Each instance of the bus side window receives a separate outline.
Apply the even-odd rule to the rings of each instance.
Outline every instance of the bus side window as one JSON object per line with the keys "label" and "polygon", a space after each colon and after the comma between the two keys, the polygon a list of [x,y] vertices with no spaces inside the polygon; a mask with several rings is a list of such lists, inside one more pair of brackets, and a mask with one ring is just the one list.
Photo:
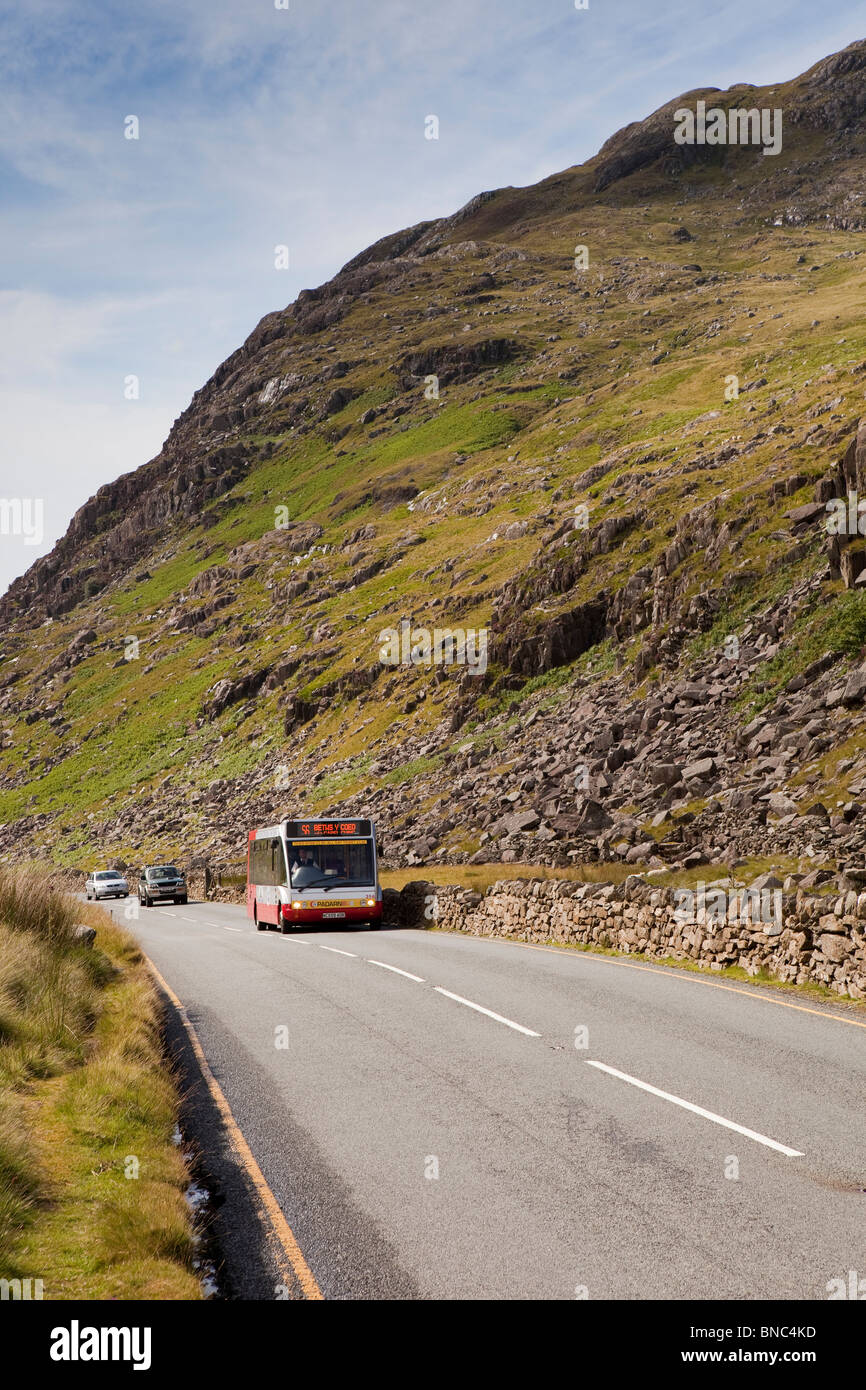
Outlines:
{"label": "bus side window", "polygon": [[272,881],[270,870],[270,841],[260,839],[255,842],[254,867],[254,882],[260,886],[268,886]]}
{"label": "bus side window", "polygon": [[273,886],[285,884],[284,860],[281,839],[275,838],[270,841],[269,883]]}

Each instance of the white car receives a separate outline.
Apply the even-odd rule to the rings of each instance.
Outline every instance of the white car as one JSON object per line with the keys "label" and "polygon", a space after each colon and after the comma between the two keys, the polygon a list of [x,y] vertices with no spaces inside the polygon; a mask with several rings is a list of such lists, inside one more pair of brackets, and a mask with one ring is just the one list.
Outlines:
{"label": "white car", "polygon": [[129,886],[126,878],[118,870],[106,870],[92,872],[85,882],[86,899],[98,900],[109,897],[126,897],[129,893]]}

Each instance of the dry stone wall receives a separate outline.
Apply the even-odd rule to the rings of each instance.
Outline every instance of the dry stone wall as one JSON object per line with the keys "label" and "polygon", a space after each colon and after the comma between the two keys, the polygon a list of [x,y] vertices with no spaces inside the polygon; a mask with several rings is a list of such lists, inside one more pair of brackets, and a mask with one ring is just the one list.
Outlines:
{"label": "dry stone wall", "polygon": [[625,954],[642,953],[648,957],[692,960],[712,972],[736,965],[753,975],[762,970],[781,982],[816,983],[850,999],[866,999],[866,892],[851,891],[830,898],[799,892],[777,894],[778,911],[761,921],[755,898],[728,890],[726,914],[718,898],[692,912],[685,911],[675,890],[632,878],[622,884],[582,884],[561,880],[496,881],[484,895],[458,888],[417,882],[389,896],[386,920],[392,924],[425,926],[532,942],[564,942],[615,949]]}

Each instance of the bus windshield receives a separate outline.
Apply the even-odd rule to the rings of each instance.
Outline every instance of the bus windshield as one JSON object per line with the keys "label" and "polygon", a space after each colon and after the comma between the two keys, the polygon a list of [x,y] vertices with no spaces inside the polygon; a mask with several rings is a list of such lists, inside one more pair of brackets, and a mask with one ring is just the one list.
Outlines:
{"label": "bus windshield", "polygon": [[373,885],[374,881],[372,842],[366,839],[337,839],[325,841],[301,841],[292,839],[287,844],[292,887],[298,889],[314,887]]}

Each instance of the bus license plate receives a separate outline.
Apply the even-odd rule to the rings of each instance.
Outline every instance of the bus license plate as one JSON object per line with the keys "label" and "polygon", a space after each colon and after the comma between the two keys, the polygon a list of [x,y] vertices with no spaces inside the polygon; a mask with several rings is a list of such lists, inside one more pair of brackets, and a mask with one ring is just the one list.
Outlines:
{"label": "bus license plate", "polygon": [[343,919],[346,917],[346,913],[341,911],[322,912],[323,919]]}

